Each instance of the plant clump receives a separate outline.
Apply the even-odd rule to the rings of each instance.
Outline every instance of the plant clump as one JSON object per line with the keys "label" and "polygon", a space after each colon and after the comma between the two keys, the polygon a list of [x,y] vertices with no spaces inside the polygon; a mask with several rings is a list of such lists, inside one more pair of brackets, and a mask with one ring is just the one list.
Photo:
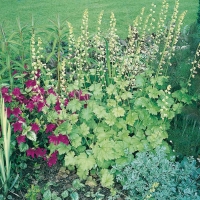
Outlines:
{"label": "plant clump", "polygon": [[168,159],[164,148],[156,148],[154,152],[141,152],[137,154],[135,159],[130,163],[123,166],[117,166],[113,167],[113,171],[117,171],[117,181],[121,182],[124,191],[128,191],[129,196],[124,199],[153,199],[192,199],[196,200],[200,198],[199,193],[197,180],[199,179],[200,171],[196,166],[196,161],[192,158],[186,158],[179,163],[174,161],[174,158]]}

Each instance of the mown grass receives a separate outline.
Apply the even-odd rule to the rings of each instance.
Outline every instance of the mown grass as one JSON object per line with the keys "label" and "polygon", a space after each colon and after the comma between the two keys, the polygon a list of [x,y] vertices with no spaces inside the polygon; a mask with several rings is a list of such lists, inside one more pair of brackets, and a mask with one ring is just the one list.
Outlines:
{"label": "mown grass", "polygon": [[[148,11],[152,2],[157,5],[158,12],[159,14],[159,8],[162,4],[162,0],[151,0],[153,1],[145,0],[127,0],[123,1],[119,0],[0,0],[0,23],[5,22],[4,28],[10,31],[17,28],[16,18],[19,18],[22,24],[23,25],[27,24],[31,25],[31,16],[33,16],[35,23],[36,27],[40,28],[49,25],[49,19],[54,20],[59,14],[61,21],[69,20],[74,27],[74,32],[78,33],[80,29],[82,17],[84,10],[88,8],[89,14],[89,29],[90,33],[95,32],[98,16],[101,11],[104,10],[104,14],[102,26],[103,30],[105,30],[109,27],[110,15],[111,12],[114,12],[117,20],[117,24],[118,34],[122,38],[127,36],[127,31],[128,25],[132,24],[132,22],[135,18],[140,12],[142,7],[146,7],[146,11]],[[188,12],[184,21],[184,25],[193,23],[196,19],[198,7],[198,0],[192,0],[188,1],[184,0],[180,0],[180,5],[179,9],[180,13],[187,9]],[[169,16],[173,12],[173,8],[175,0],[168,0],[170,8]]]}

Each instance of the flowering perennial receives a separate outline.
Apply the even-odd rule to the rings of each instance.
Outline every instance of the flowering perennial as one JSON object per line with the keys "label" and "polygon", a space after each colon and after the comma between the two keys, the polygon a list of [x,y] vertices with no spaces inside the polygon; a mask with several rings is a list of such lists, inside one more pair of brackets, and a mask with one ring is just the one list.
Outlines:
{"label": "flowering perennial", "polygon": [[[58,152],[56,150],[48,156],[45,141],[49,144],[57,145],[61,143],[68,145],[71,143],[67,135],[64,135],[59,133],[55,134],[54,132],[59,124],[63,123],[65,120],[59,120],[59,117],[57,117],[57,121],[48,121],[43,114],[43,108],[47,107],[51,111],[55,111],[58,115],[62,109],[61,101],[63,103],[65,108],[71,100],[76,99],[82,101],[86,101],[90,98],[88,94],[83,94],[81,90],[74,90],[70,92],[68,96],[63,99],[56,93],[52,87],[46,90],[40,86],[39,81],[40,73],[40,69],[37,69],[33,79],[28,79],[25,83],[25,91],[29,91],[22,95],[21,89],[17,87],[10,91],[8,87],[1,87],[1,93],[4,99],[7,104],[7,116],[11,123],[13,130],[15,134],[16,140],[19,146],[26,144],[26,148],[25,151],[27,156],[32,158],[36,158],[40,157],[47,161],[48,166],[56,165]],[[50,95],[55,96],[56,100],[53,106],[47,103],[47,99]],[[31,143],[31,141],[35,141],[36,143]],[[29,69],[26,66],[25,70]],[[26,72],[27,75],[31,73]]]}

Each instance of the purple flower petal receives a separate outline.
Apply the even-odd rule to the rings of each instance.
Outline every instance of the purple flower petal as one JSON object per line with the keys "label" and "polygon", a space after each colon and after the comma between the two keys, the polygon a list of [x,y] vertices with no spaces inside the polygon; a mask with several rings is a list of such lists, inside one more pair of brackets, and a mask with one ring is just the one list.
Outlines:
{"label": "purple flower petal", "polygon": [[24,135],[19,135],[16,139],[18,143],[18,145],[27,141],[24,139],[27,137]]}
{"label": "purple flower petal", "polygon": [[26,151],[27,156],[31,156],[33,159],[35,156],[35,150],[31,148]]}

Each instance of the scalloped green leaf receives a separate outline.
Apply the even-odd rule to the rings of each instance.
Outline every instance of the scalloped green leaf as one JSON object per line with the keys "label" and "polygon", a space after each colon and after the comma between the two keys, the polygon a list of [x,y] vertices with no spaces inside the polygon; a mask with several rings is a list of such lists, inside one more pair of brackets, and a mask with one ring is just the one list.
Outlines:
{"label": "scalloped green leaf", "polygon": [[103,127],[96,127],[94,130],[94,134],[95,134],[99,142],[104,140],[107,139],[112,136],[112,132],[106,131],[105,131]]}
{"label": "scalloped green leaf", "polygon": [[57,97],[55,95],[51,94],[47,97],[46,101],[48,105],[52,105],[50,104],[55,105],[56,101],[57,101]]}
{"label": "scalloped green leaf", "polygon": [[71,145],[67,145],[61,142],[61,144],[60,142],[57,146],[57,149],[59,153],[59,155],[61,155],[67,153],[71,150]]}
{"label": "scalloped green leaf", "polygon": [[67,108],[68,109],[71,111],[73,112],[71,113],[73,113],[80,110],[82,106],[82,105],[80,101],[81,100],[75,99],[72,100],[68,103]]}
{"label": "scalloped green leaf", "polygon": [[71,124],[74,124],[78,121],[79,115],[74,113],[72,114],[68,117],[68,121],[69,120]]}
{"label": "scalloped green leaf", "polygon": [[134,105],[135,103],[135,107],[136,106],[148,107],[148,105],[150,100],[148,99],[150,98],[143,97],[138,98],[136,99]]}
{"label": "scalloped green leaf", "polygon": [[97,117],[98,118],[100,119],[105,117],[107,113],[106,112],[105,108],[102,106],[97,106],[95,107],[94,107],[93,111]]}
{"label": "scalloped green leaf", "polygon": [[54,133],[56,134],[60,133],[65,134],[69,134],[71,132],[72,128],[72,125],[68,122],[70,121],[66,121],[64,122],[55,129]]}
{"label": "scalloped green leaf", "polygon": [[92,84],[89,88],[89,90],[93,92],[93,96],[97,99],[101,99],[103,96],[104,95],[102,91],[102,85],[99,83],[96,83]]}
{"label": "scalloped green leaf", "polygon": [[88,108],[84,108],[86,109],[83,109],[81,113],[81,117],[87,121],[91,119],[93,116],[92,109]]}
{"label": "scalloped green leaf", "polygon": [[67,166],[72,165],[72,166],[76,165],[77,158],[76,160],[75,153],[72,151],[68,152],[65,156],[64,161],[65,159],[65,166]]}
{"label": "scalloped green leaf", "polygon": [[106,89],[107,94],[111,96],[112,95],[114,94],[115,96],[116,92],[116,86],[112,84],[109,84],[109,85]]}
{"label": "scalloped green leaf", "polygon": [[94,154],[94,157],[101,162],[104,162],[104,160],[111,160],[115,158],[115,142],[112,140],[106,139],[102,141],[97,143],[98,144],[94,145],[92,149]]}
{"label": "scalloped green leaf", "polygon": [[121,94],[121,98],[124,100],[126,100],[130,98],[132,98],[132,93],[128,91],[125,91],[125,92]]}
{"label": "scalloped green leaf", "polygon": [[112,99],[107,99],[107,106],[112,107],[116,107],[117,103],[116,100]]}
{"label": "scalloped green leaf", "polygon": [[115,107],[117,108],[113,108],[112,111],[112,112],[116,118],[119,117],[123,117],[125,113],[125,110],[121,107]]}
{"label": "scalloped green leaf", "polygon": [[139,87],[140,88],[144,86],[145,82],[145,80],[143,76],[139,75],[138,74],[135,78],[135,83],[136,87]]}
{"label": "scalloped green leaf", "polygon": [[80,133],[79,131],[80,135],[83,135],[85,138],[90,132],[89,131],[89,127],[84,123],[82,123],[79,128],[80,129]]}
{"label": "scalloped green leaf", "polygon": [[100,173],[101,173],[101,184],[103,187],[110,188],[113,186],[114,182],[114,176],[109,172],[110,171],[106,169],[102,169]]}
{"label": "scalloped green leaf", "polygon": [[155,99],[156,97],[157,99],[160,94],[160,92],[157,88],[150,86],[146,88],[146,90],[148,94],[149,97]]}
{"label": "scalloped green leaf", "polygon": [[135,111],[131,110],[130,110],[127,115],[126,119],[126,123],[131,126],[133,126],[136,120],[138,120],[138,115]]}
{"label": "scalloped green leaf", "polygon": [[76,163],[78,166],[78,168],[84,171],[88,171],[90,170],[95,166],[96,162],[93,156],[94,155],[89,155],[89,157],[86,153],[82,152],[84,153],[80,153],[77,157],[76,159],[77,159]]}
{"label": "scalloped green leaf", "polygon": [[108,113],[105,117],[105,121],[109,126],[113,126],[114,125],[116,121],[116,117],[111,113]]}

